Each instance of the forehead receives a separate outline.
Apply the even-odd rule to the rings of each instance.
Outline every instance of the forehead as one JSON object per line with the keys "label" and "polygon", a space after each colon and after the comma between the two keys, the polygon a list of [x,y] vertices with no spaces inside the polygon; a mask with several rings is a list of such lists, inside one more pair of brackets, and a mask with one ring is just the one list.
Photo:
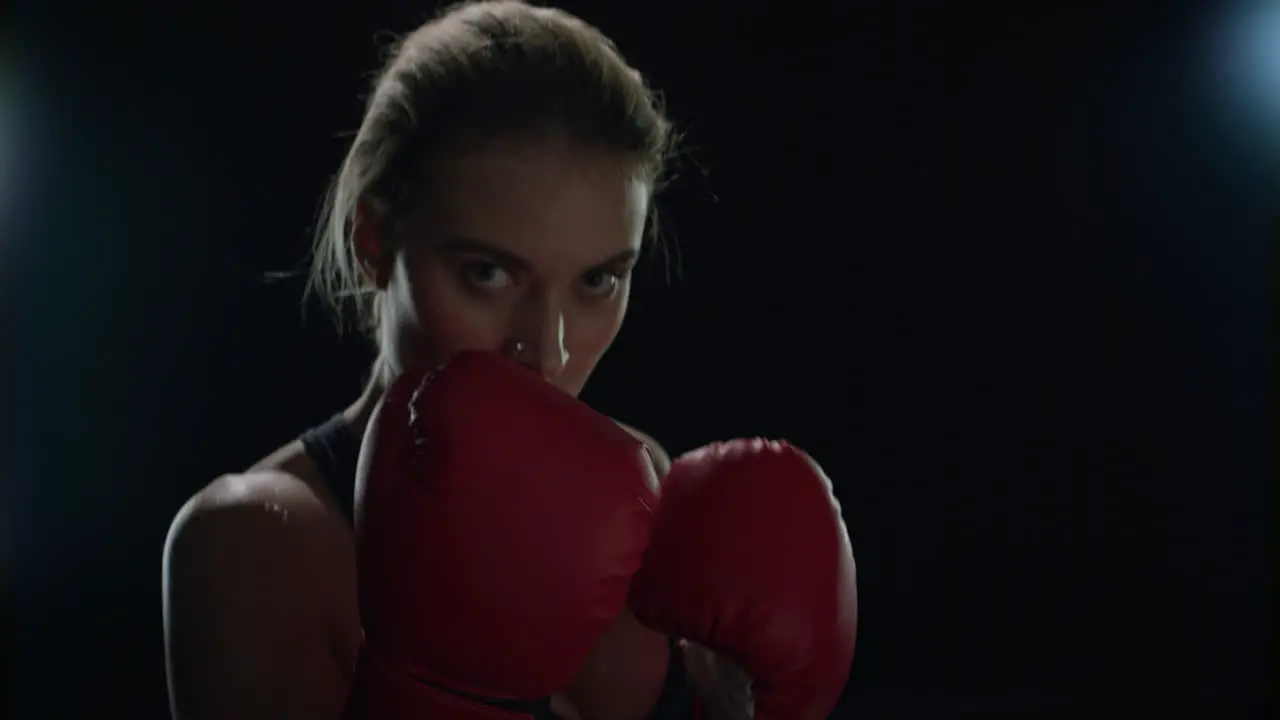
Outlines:
{"label": "forehead", "polygon": [[424,211],[416,214],[419,228],[426,237],[469,236],[497,245],[538,264],[588,264],[627,249],[639,249],[650,196],[649,185],[634,178],[630,162],[618,155],[555,141],[510,140],[493,142],[450,154],[433,162],[428,174],[427,189],[417,205]]}

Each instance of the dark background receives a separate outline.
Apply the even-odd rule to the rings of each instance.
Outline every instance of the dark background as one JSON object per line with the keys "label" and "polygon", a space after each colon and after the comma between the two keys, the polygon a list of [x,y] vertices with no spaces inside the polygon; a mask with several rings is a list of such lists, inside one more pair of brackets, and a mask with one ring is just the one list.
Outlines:
{"label": "dark background", "polygon": [[[585,395],[596,406],[654,434],[674,452],[736,434],[785,436],[810,449],[836,480],[859,562],[861,621],[858,655],[841,717],[859,710],[985,711],[1023,709],[1260,709],[1269,698],[1269,525],[1264,336],[1270,329],[1269,252],[1276,239],[1280,122],[1231,70],[1236,29],[1263,3],[867,2],[662,2],[564,4],[604,29],[665,94],[691,145],[682,176],[662,200],[668,238],[679,245],[681,274],[667,283],[660,258],[642,270],[631,319]],[[69,2],[17,5],[6,103],[19,139],[5,175],[6,242],[0,243],[6,408],[4,567],[18,717],[64,718],[166,714],[160,608],[160,553],[170,517],[190,493],[219,474],[240,469],[355,398],[368,361],[367,347],[338,339],[320,309],[301,314],[301,278],[263,279],[301,266],[321,191],[345,151],[340,133],[355,129],[380,30],[408,31],[431,10],[427,3]]]}

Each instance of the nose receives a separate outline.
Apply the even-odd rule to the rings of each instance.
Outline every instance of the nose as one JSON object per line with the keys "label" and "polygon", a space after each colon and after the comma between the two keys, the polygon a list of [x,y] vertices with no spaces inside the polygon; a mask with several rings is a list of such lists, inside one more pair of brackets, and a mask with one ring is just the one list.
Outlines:
{"label": "nose", "polygon": [[505,349],[508,355],[519,363],[554,383],[563,372],[569,358],[566,343],[566,329],[565,314],[557,302],[545,300],[532,304],[523,322],[519,322],[512,338],[507,341]]}

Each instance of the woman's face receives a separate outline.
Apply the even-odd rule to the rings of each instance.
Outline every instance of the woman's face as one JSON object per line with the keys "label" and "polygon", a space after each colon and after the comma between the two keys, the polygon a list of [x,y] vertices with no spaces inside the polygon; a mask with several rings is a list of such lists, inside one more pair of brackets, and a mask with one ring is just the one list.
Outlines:
{"label": "woman's face", "polygon": [[651,188],[632,178],[624,158],[555,141],[509,141],[488,143],[433,164],[428,191],[407,218],[385,289],[381,343],[398,369],[417,364],[436,364],[463,350],[478,349],[511,353],[565,391],[577,395],[619,331],[627,308],[631,274],[641,247]]}

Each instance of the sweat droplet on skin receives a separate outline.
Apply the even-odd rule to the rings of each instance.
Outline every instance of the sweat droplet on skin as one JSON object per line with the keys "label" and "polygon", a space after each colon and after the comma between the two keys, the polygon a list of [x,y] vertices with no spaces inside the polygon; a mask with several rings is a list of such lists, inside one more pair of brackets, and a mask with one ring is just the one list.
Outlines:
{"label": "sweat droplet on skin", "polygon": [[288,521],[288,510],[282,504],[275,502],[270,502],[264,503],[267,510],[272,513],[278,514],[284,521]]}

